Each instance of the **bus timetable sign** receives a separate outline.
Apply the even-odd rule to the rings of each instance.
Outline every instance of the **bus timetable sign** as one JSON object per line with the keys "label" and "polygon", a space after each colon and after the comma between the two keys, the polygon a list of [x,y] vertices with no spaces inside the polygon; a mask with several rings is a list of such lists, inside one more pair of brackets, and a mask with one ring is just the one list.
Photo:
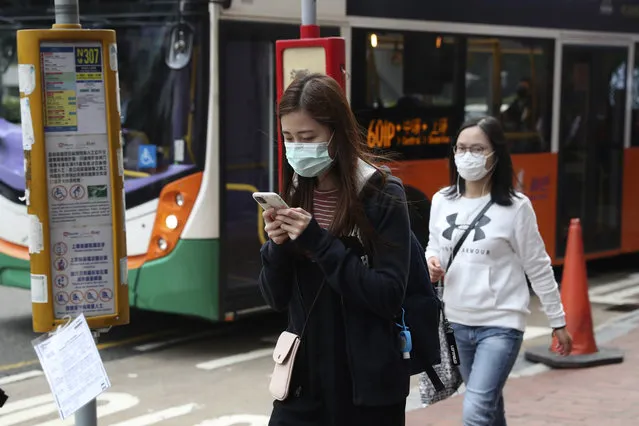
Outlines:
{"label": "bus timetable sign", "polygon": [[22,30],[17,33],[22,125],[26,175],[26,203],[31,225],[29,236],[33,322],[34,332],[48,332],[63,322],[66,316],[84,315],[90,328],[101,329],[129,323],[129,313],[123,170],[121,159],[119,107],[117,97],[117,56],[110,54],[116,48],[114,31],[55,28],[51,30]]}

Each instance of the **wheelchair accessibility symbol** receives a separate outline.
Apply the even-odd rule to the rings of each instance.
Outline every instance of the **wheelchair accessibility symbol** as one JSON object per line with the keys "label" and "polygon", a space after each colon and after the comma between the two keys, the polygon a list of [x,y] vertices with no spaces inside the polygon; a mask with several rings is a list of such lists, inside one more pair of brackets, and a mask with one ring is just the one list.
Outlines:
{"label": "wheelchair accessibility symbol", "polygon": [[67,198],[68,193],[66,188],[63,186],[56,186],[52,189],[51,194],[52,198],[58,202],[62,201]]}
{"label": "wheelchair accessibility symbol", "polygon": [[138,153],[138,168],[142,169],[147,168],[157,168],[157,147],[154,145],[140,145]]}

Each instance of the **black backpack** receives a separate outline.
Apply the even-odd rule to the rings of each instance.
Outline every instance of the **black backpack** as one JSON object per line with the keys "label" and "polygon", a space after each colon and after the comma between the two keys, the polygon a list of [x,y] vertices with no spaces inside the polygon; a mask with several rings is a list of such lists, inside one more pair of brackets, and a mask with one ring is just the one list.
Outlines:
{"label": "black backpack", "polygon": [[[441,346],[439,336],[440,316],[442,304],[435,292],[435,288],[430,279],[425,257],[425,250],[412,228],[416,217],[420,217],[419,212],[413,211],[412,205],[409,201],[409,215],[411,219],[411,255],[408,280],[403,306],[403,312],[398,315],[396,323],[401,324],[402,317],[411,335],[412,347],[410,354],[410,359],[406,360],[410,375],[426,372],[436,388],[443,387],[433,367],[441,363]],[[392,181],[404,188],[401,180],[391,174],[389,169],[385,168],[386,181]],[[373,178],[368,182],[380,189],[375,183],[377,179]]]}
{"label": "black backpack", "polygon": [[432,367],[441,363],[441,348],[439,336],[440,315],[442,307],[442,303],[435,293],[435,289],[430,279],[425,258],[425,250],[411,230],[411,254],[409,274],[405,297],[403,305],[404,313],[404,320],[411,334],[412,346],[409,371],[411,375],[426,372],[433,381],[432,374],[436,372]]}

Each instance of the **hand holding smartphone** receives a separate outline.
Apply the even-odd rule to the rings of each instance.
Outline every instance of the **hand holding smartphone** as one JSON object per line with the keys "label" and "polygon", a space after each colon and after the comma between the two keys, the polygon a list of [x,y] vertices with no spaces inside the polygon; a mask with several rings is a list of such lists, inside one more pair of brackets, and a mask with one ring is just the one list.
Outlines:
{"label": "hand holding smartphone", "polygon": [[[252,194],[255,200],[264,210],[265,213],[270,209],[277,211],[283,209],[288,209],[289,207],[286,203],[277,193],[271,192],[257,192]],[[289,239],[288,233],[282,229],[279,222],[275,222],[273,218],[274,214],[266,215],[264,212],[264,218],[266,223],[265,230],[271,240],[277,244],[282,244]]]}
{"label": "hand holding smartphone", "polygon": [[285,202],[276,192],[254,192],[253,195],[254,200],[265,210],[273,209],[275,210],[286,209],[290,207]]}

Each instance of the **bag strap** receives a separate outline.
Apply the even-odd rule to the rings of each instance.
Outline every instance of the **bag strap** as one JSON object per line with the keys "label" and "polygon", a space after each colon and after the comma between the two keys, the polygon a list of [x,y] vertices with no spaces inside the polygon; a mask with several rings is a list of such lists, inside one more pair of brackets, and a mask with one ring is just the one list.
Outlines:
{"label": "bag strap", "polygon": [[[456,244],[450,257],[446,269],[447,273],[454,259],[458,253],[463,243],[468,236],[471,230],[474,229],[477,224],[494,202],[492,198],[476,216],[474,219],[464,232]],[[442,314],[446,332],[452,332],[452,329],[449,324],[444,312],[443,294],[444,290],[441,279],[437,282],[436,288],[440,302],[440,306]]]}
{"label": "bag strap", "polygon": [[[300,341],[305,333],[306,328],[311,314],[322,291],[326,282],[325,277],[322,282],[306,315],[306,316],[302,330],[299,335]],[[302,305],[303,310],[306,311],[303,301],[301,290],[298,279],[297,268],[294,267],[294,271],[295,279],[299,294]]]}
{"label": "bag strap", "polygon": [[432,365],[429,364],[425,366],[425,372],[427,375],[433,386],[437,392],[441,392],[445,390],[445,386],[438,374]]}
{"label": "bag strap", "polygon": [[455,258],[463,243],[468,236],[471,230],[473,230],[479,221],[484,215],[487,211],[492,205],[495,202],[491,199],[482,209],[477,215],[471,223],[464,232],[454,248],[446,268],[446,272],[448,272],[454,258]]}

